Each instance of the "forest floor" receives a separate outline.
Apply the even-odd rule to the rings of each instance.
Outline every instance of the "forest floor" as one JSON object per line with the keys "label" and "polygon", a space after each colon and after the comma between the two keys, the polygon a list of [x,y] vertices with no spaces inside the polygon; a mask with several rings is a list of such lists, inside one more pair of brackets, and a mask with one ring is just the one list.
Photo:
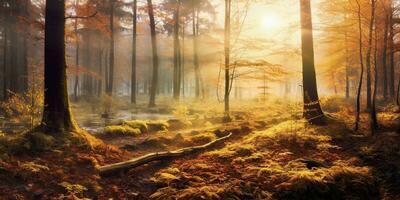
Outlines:
{"label": "forest floor", "polygon": [[[161,106],[155,113],[167,114],[175,117],[162,120],[146,120],[146,131],[138,132],[136,128],[128,127],[129,120],[115,121],[113,125],[100,130],[95,135],[105,143],[91,149],[71,145],[44,151],[27,151],[28,147],[14,147],[13,142],[19,136],[3,134],[0,138],[0,155],[0,199],[161,199],[302,199],[306,200],[319,199],[400,199],[400,135],[399,130],[400,116],[395,106],[383,106],[379,108],[380,131],[371,137],[367,112],[362,114],[361,130],[357,132],[352,131],[353,124],[352,103],[339,98],[330,98],[322,101],[328,122],[327,126],[313,126],[301,119],[301,106],[277,100],[261,106],[255,103],[241,104],[233,107],[232,122],[222,124],[221,111],[214,105],[197,103],[186,107],[178,106],[174,109],[166,109]],[[101,177],[95,167],[127,160],[150,153],[177,149],[205,144],[229,133],[234,134],[228,140],[201,152],[177,158],[152,162],[139,167]],[[136,126],[144,120],[134,122]]]}

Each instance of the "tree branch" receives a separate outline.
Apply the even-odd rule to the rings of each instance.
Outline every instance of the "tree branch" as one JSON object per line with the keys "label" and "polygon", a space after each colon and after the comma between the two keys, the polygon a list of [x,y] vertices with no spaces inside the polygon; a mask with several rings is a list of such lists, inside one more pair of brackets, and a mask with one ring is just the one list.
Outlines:
{"label": "tree branch", "polygon": [[184,148],[175,151],[171,151],[152,153],[130,160],[122,162],[109,165],[103,166],[97,168],[98,172],[102,175],[111,174],[118,171],[132,168],[137,167],[142,165],[153,161],[160,160],[182,156],[192,153],[200,151],[208,148],[231,137],[233,133],[231,133],[226,136],[220,138],[210,142],[204,145]]}
{"label": "tree branch", "polygon": [[88,16],[69,16],[65,17],[65,20],[72,19],[86,19],[91,18],[96,16],[98,12],[96,10],[96,12]]}

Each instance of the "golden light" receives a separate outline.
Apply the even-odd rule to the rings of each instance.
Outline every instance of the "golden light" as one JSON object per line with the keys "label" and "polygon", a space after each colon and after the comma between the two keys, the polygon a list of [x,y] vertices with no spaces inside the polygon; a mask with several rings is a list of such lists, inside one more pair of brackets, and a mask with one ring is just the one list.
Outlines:
{"label": "golden light", "polygon": [[270,15],[264,15],[261,20],[261,26],[266,29],[269,29],[278,27],[280,22],[279,18],[272,14],[268,14]]}

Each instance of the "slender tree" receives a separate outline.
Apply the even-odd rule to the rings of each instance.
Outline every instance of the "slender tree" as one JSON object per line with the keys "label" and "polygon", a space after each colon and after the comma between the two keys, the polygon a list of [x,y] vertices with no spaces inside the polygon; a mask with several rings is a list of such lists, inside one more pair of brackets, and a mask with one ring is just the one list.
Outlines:
{"label": "slender tree", "polygon": [[306,119],[311,123],[316,124],[324,124],[324,114],[322,111],[319,100],[317,88],[316,75],[314,61],[313,35],[312,18],[310,0],[300,0],[301,18],[301,35],[302,47],[303,83],[304,109],[303,114]]}
{"label": "slender tree", "polygon": [[132,20],[133,18],[132,37],[132,64],[131,83],[131,103],[136,104],[136,87],[137,82],[136,73],[136,49],[137,29],[137,0],[134,0],[133,3],[132,7],[133,13]]}
{"label": "slender tree", "polygon": [[384,36],[383,40],[382,59],[382,71],[383,75],[382,79],[383,97],[386,99],[388,93],[387,88],[388,88],[387,67],[387,57],[388,39],[389,20],[389,14],[385,12],[385,21]]}
{"label": "slender tree", "polygon": [[390,62],[389,77],[389,87],[390,97],[393,98],[394,98],[395,92],[395,78],[394,80],[395,72],[394,70],[395,66],[395,62],[394,58],[395,50],[394,37],[395,33],[394,32],[393,13],[393,1],[391,0],[389,0],[389,44],[389,58]]}
{"label": "slender tree", "polygon": [[4,20],[3,25],[4,23],[3,34],[3,71],[2,69],[3,77],[3,98],[4,100],[7,99],[8,94],[7,89],[7,76],[6,78],[7,70],[7,66],[8,48],[8,31],[9,33],[8,26],[8,18],[7,14],[8,10],[3,4],[2,7],[3,9],[4,7],[3,14]]}
{"label": "slender tree", "polygon": [[[78,28],[78,18],[75,18],[74,26],[75,42],[76,49],[75,54],[75,67],[78,69],[79,69],[79,64],[80,46]],[[74,88],[74,101],[78,101],[78,96],[79,78],[79,70],[77,70],[75,77]],[[79,5],[79,0],[76,0],[75,3],[75,9],[77,9]]]}
{"label": "slender tree", "polygon": [[195,95],[197,99],[200,98],[200,70],[198,52],[198,10],[197,5],[195,0],[192,0],[192,22],[193,42],[193,58],[194,62],[195,80]]}
{"label": "slender tree", "polygon": [[371,0],[371,15],[369,27],[368,43],[366,57],[366,63],[367,73],[366,71],[367,79],[367,88],[366,92],[367,104],[367,109],[371,109],[371,101],[372,97],[371,84],[371,59],[372,43],[374,27],[375,15],[375,11],[376,7],[375,4],[375,0]]}
{"label": "slender tree", "polygon": [[147,0],[148,12],[150,21],[151,39],[152,46],[153,62],[153,66],[152,79],[150,93],[149,107],[154,107],[155,105],[158,83],[158,72],[159,64],[158,55],[157,44],[156,31],[154,13],[153,7],[152,0]]}
{"label": "slender tree", "polygon": [[360,66],[361,70],[360,73],[360,77],[357,91],[356,106],[356,115],[355,128],[356,132],[359,128],[360,114],[360,107],[361,102],[360,102],[362,87],[364,70],[363,55],[362,33],[363,35],[362,30],[361,9],[361,6],[359,0],[356,0],[356,1],[358,8],[357,12],[358,18],[359,40],[359,54]]}
{"label": "slender tree", "polygon": [[181,87],[181,51],[179,35],[180,31],[180,4],[180,0],[175,0],[174,21],[174,59],[173,80],[173,95],[175,100],[179,100]]}
{"label": "slender tree", "polygon": [[377,39],[378,41],[377,32],[377,26],[376,13],[376,0],[371,0],[371,23],[373,27],[372,26],[372,31],[374,31],[375,37],[374,57],[374,78],[375,76],[374,83],[374,88],[372,96],[372,101],[370,113],[371,123],[371,131],[373,135],[378,127],[378,123],[376,109],[376,97],[377,93],[378,73],[377,54]]}
{"label": "slender tree", "polygon": [[229,98],[230,88],[230,40],[231,24],[230,20],[231,14],[231,0],[225,0],[225,40],[224,44],[225,58],[225,93],[224,97],[225,111],[225,120],[229,122],[229,110],[230,110],[229,106],[230,96]]}
{"label": "slender tree", "polygon": [[109,67],[107,91],[106,93],[111,97],[113,95],[114,79],[114,70],[115,50],[115,46],[114,19],[115,0],[110,0],[110,29],[111,35],[110,44]]}

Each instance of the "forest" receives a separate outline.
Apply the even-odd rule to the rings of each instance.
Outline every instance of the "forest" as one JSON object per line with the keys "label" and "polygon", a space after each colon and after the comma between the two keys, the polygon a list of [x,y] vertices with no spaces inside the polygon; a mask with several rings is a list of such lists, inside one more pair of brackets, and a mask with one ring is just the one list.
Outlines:
{"label": "forest", "polygon": [[0,199],[8,200],[41,199],[63,199],[220,200],[400,200],[400,1],[395,0],[0,0]]}

